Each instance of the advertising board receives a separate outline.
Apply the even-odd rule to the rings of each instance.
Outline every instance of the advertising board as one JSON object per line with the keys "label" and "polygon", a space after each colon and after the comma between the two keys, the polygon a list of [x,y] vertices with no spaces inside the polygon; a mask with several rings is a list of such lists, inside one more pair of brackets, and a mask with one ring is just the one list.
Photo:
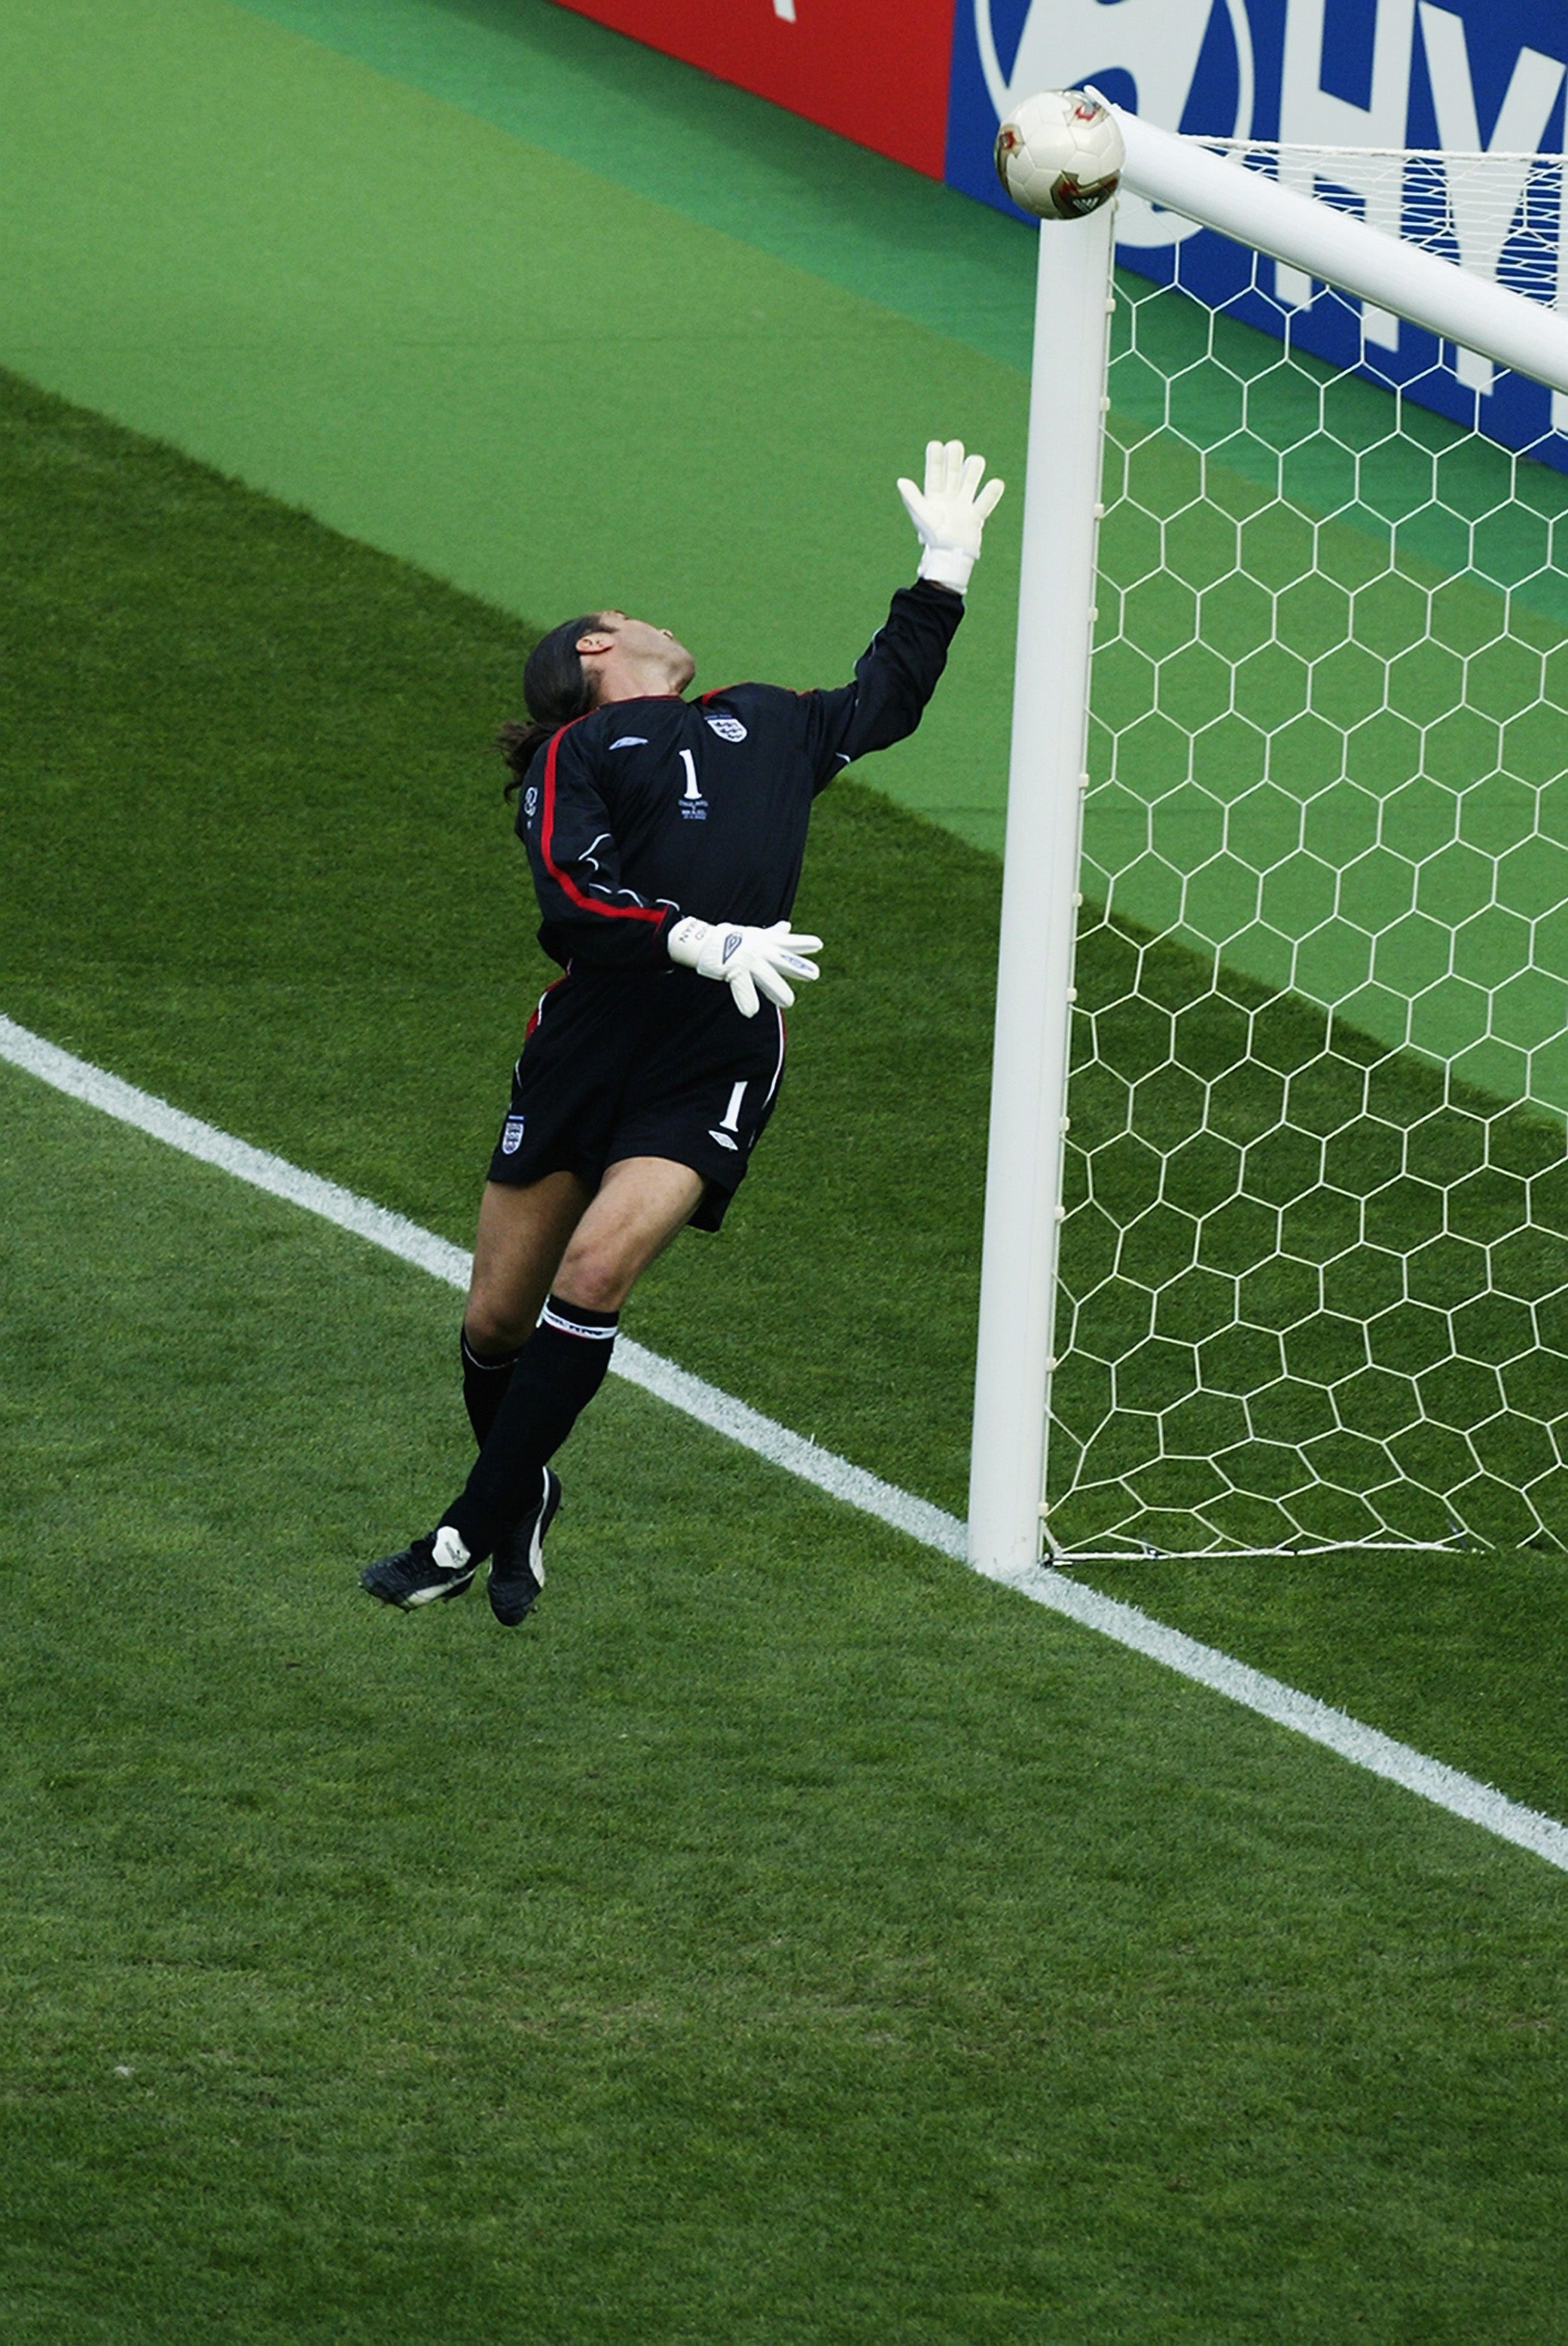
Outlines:
{"label": "advertising board", "polygon": [[955,0],[566,0],[578,13],[755,93],[936,179],[943,176]]}

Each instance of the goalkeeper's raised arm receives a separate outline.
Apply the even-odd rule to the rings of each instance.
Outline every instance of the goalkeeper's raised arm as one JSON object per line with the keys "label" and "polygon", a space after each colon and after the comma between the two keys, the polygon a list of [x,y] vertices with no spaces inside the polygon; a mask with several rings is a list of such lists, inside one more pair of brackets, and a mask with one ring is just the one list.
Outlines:
{"label": "goalkeeper's raised arm", "polygon": [[430,1532],[361,1576],[371,1595],[405,1609],[461,1592],[487,1557],[492,1610],[506,1627],[523,1619],[543,1583],[542,1543],[561,1495],[550,1462],[604,1377],[623,1304],[645,1268],[684,1225],[716,1231],[774,1108],[784,1067],[783,1007],[816,975],[820,938],[790,928],[813,798],[849,763],[912,733],[942,673],[987,517],[1003,492],[958,442],[930,443],[923,485],[897,484],[922,547],[915,583],[900,590],[848,685],[813,692],[746,682],[688,697],[697,663],[671,631],[613,608],[565,622],[537,644],[524,672],[529,719],[502,735],[541,914],[540,943],[564,971],[532,1019],[484,1193],[462,1347],[464,1399],[480,1453],[465,1486]]}
{"label": "goalkeeper's raised arm", "polygon": [[983,525],[1004,493],[1001,479],[983,483],[984,459],[966,454],[960,441],[928,443],[923,489],[903,477],[896,484],[922,546],[916,583],[895,595],[889,617],[857,665],[855,683],[839,692],[806,695],[820,788],[842,765],[896,742],[913,731],[944,668],[947,651],[959,623],[971,575],[980,555]]}

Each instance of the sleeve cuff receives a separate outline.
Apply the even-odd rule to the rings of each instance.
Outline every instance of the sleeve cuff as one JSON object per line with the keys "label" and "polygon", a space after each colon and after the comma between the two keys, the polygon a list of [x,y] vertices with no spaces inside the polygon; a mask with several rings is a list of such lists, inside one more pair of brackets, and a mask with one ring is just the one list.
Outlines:
{"label": "sleeve cuff", "polygon": [[922,553],[917,575],[920,578],[949,588],[962,596],[965,593],[977,555],[953,547],[927,546]]}

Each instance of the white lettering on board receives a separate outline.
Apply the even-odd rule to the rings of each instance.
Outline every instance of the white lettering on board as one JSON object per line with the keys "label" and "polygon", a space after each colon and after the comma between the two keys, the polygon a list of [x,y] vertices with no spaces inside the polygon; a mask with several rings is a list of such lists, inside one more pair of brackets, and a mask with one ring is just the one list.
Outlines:
{"label": "white lettering on board", "polygon": [[[1286,19],[1279,137],[1283,145],[1396,148],[1405,146],[1413,45],[1415,0],[1377,0],[1369,105],[1366,108],[1328,93],[1321,87],[1326,0],[1288,0]],[[1367,221],[1397,237],[1400,232],[1400,178],[1380,163],[1359,170],[1353,157],[1336,157],[1333,167],[1334,182],[1362,197]],[[1399,347],[1399,321],[1389,312],[1368,305],[1362,313],[1365,339],[1390,350]],[[1279,263],[1275,270],[1278,300],[1295,308],[1309,304],[1312,281],[1302,272]],[[1308,159],[1281,157],[1280,179],[1312,194],[1319,173]]]}
{"label": "white lettering on board", "polygon": [[[1421,0],[1420,15],[1441,147],[1458,154],[1487,153],[1496,158],[1484,173],[1452,168],[1448,175],[1449,194],[1461,268],[1479,276],[1495,280],[1509,231],[1564,77],[1564,65],[1528,46],[1521,49],[1490,140],[1481,140],[1463,19],[1455,13]],[[1495,369],[1486,357],[1461,349],[1458,358],[1458,378],[1470,388],[1490,393]]]}

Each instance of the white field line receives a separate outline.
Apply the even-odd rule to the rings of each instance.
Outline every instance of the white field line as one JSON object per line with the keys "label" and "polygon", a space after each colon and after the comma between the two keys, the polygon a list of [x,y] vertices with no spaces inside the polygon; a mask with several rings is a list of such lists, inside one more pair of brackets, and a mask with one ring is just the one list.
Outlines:
{"label": "white field line", "polygon": [[[1568,1872],[1568,1827],[1280,1682],[1044,1565],[994,1577],[1018,1593],[1084,1626]],[[471,1257],[460,1248],[369,1200],[185,1114],[0,1015],[0,1060],[188,1155],[342,1228],[460,1290],[466,1289]],[[956,1561],[966,1561],[965,1528],[955,1517],[839,1457],[625,1337],[612,1356],[614,1372],[788,1472]]]}

